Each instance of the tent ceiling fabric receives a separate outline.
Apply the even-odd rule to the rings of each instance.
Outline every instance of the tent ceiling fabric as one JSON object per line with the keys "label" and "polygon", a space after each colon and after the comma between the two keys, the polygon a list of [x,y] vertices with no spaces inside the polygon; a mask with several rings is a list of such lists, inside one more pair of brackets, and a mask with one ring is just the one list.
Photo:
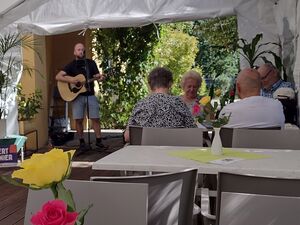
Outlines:
{"label": "tent ceiling fabric", "polygon": [[194,20],[205,18],[209,18],[230,15],[234,14],[234,6],[243,0],[105,0],[101,1],[97,0],[50,0],[26,16],[15,22],[20,30],[41,35],[57,34],[92,28],[124,27],[141,26],[157,22],[168,22]]}
{"label": "tent ceiling fabric", "polygon": [[20,18],[25,16],[27,15],[33,10],[37,8],[49,0],[14,0],[12,1],[8,1],[2,2],[1,0],[0,15],[0,30],[6,26],[14,22]]}

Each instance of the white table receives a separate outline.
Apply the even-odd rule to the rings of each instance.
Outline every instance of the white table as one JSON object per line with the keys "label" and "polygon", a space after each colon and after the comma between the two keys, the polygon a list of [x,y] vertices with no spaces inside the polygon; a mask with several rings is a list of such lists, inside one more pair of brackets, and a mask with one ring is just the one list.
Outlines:
{"label": "white table", "polygon": [[189,151],[194,147],[155,146],[137,146],[129,145],[93,163],[92,169],[99,170],[112,170],[135,171],[173,172],[188,168],[198,168],[199,173],[208,174],[216,174],[219,172],[229,172],[245,174],[251,174],[265,176],[285,177],[300,178],[300,150],[292,150],[252,149],[234,149],[232,150],[246,151],[270,155],[270,158],[245,160],[238,161],[227,165],[219,165],[207,163],[203,163],[168,155],[169,152],[188,149]]}

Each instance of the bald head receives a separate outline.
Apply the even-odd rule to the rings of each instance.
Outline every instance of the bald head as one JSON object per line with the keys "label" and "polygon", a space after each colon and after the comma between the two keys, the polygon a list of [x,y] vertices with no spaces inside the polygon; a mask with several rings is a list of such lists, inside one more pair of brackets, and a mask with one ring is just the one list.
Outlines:
{"label": "bald head", "polygon": [[85,48],[83,44],[81,43],[77,43],[74,47],[74,55],[76,58],[77,59],[83,59],[85,55]]}
{"label": "bald head", "polygon": [[239,74],[237,80],[237,88],[239,96],[241,99],[252,96],[259,96],[260,94],[261,85],[261,81],[259,73],[255,70],[250,68],[245,68],[247,69],[243,69]]}

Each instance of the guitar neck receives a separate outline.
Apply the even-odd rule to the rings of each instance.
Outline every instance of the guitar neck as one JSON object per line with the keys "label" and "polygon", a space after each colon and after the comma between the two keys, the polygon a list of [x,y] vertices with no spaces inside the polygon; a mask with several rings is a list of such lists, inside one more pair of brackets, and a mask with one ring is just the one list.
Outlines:
{"label": "guitar neck", "polygon": [[85,83],[89,83],[94,81],[98,79],[99,78],[92,78],[88,79]]}

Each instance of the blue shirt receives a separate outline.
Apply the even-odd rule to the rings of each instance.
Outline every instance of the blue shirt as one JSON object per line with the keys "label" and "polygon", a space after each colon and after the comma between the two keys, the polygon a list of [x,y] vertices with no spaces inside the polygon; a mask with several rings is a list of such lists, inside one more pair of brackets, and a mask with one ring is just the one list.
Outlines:
{"label": "blue shirt", "polygon": [[266,88],[261,89],[261,91],[260,95],[265,97],[272,98],[273,98],[273,95],[275,91],[279,88],[281,88],[285,87],[294,89],[293,85],[289,82],[286,82],[281,79],[278,80],[278,81],[274,83],[270,89],[264,89]]}

